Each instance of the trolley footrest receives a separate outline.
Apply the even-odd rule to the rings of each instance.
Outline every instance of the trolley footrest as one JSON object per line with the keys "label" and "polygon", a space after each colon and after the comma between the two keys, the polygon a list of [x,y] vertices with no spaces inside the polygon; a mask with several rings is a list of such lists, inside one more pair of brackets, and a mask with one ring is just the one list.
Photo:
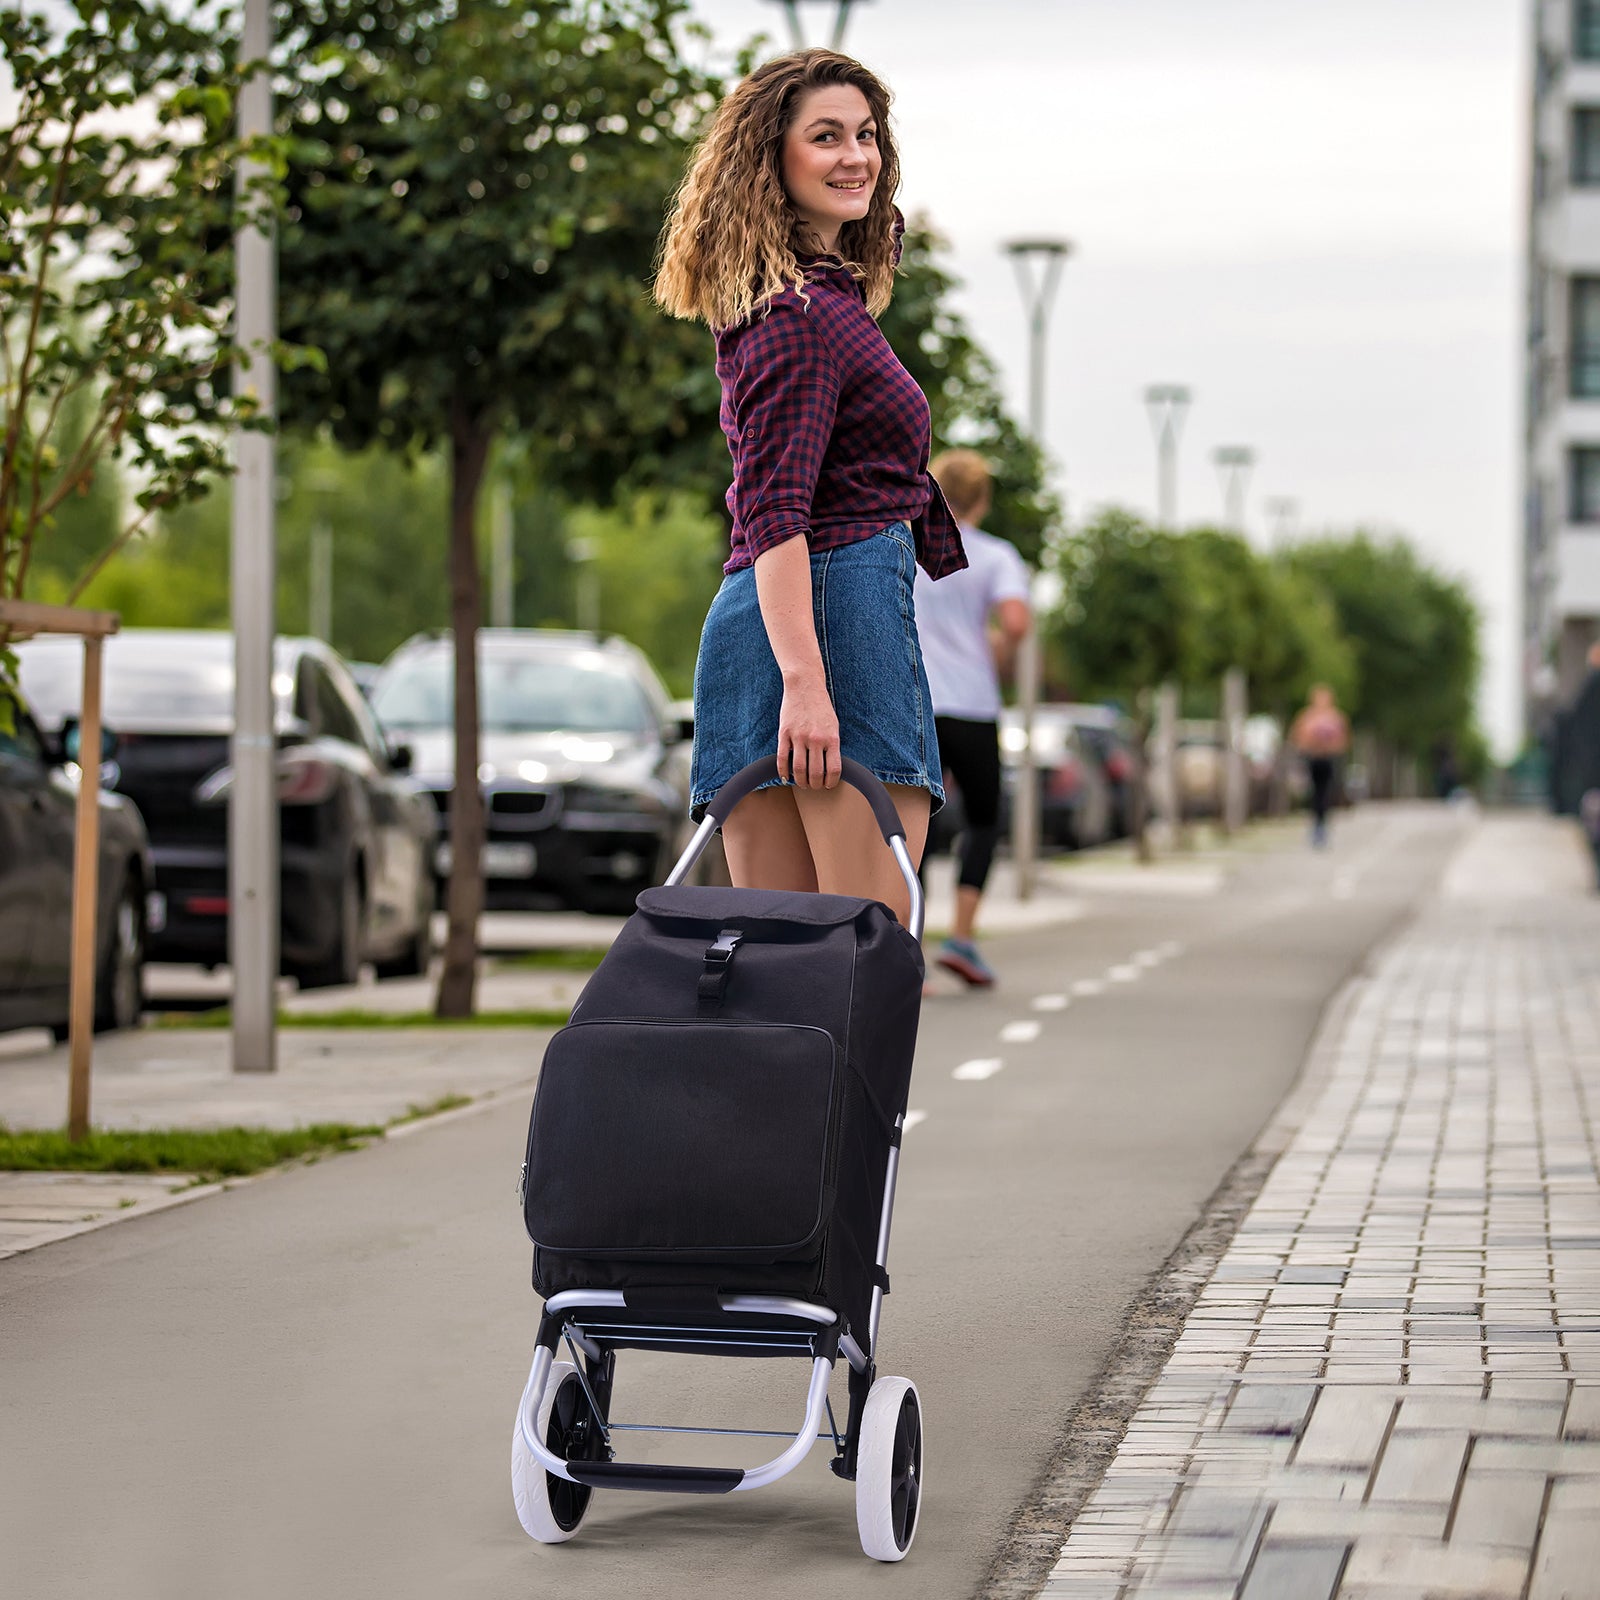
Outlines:
{"label": "trolley footrest", "polygon": [[738,1487],[744,1477],[743,1469],[599,1461],[570,1461],[565,1464],[572,1479],[581,1484],[599,1488],[682,1493],[709,1494],[727,1493]]}

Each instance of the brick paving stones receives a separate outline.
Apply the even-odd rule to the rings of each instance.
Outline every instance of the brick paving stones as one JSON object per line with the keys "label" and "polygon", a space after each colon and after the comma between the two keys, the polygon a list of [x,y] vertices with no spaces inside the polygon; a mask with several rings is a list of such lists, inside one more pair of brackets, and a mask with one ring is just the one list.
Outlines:
{"label": "brick paving stones", "polygon": [[1600,1192],[1595,1119],[1600,1102],[1600,902],[1582,893],[1578,854],[1565,872],[1539,819],[1488,818],[1416,923],[1373,961],[1317,1040],[1309,1073],[1322,1086],[1194,1309],[1103,1480],[1073,1525],[1042,1593],[1049,1600],[1491,1600],[1589,1600],[1600,1595]]}

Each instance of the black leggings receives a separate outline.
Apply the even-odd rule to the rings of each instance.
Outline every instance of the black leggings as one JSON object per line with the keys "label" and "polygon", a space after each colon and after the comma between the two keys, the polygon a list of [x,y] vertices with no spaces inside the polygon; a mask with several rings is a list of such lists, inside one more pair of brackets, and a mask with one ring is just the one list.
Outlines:
{"label": "black leggings", "polygon": [[986,883],[997,841],[1001,788],[1001,769],[998,725],[996,721],[936,716],[935,726],[942,767],[961,793],[966,824],[958,847],[959,885],[981,891]]}
{"label": "black leggings", "polygon": [[1335,773],[1335,762],[1331,757],[1308,757],[1307,766],[1311,790],[1311,802],[1314,819],[1320,825],[1325,825],[1331,805]]}

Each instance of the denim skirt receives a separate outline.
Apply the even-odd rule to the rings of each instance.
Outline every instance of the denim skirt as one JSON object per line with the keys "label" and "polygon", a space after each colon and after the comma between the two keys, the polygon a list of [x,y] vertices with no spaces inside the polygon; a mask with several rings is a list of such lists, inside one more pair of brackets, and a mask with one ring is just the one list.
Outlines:
{"label": "denim skirt", "polygon": [[[913,602],[915,551],[911,526],[897,521],[870,538],[810,555],[814,621],[829,695],[840,724],[842,754],[862,764],[885,783],[928,790],[935,811],[944,801],[931,695],[918,641]],[[753,567],[725,576],[704,623],[695,672],[691,814],[699,820],[709,799],[742,767],[776,753],[783,690],[781,675],[764,628]]]}

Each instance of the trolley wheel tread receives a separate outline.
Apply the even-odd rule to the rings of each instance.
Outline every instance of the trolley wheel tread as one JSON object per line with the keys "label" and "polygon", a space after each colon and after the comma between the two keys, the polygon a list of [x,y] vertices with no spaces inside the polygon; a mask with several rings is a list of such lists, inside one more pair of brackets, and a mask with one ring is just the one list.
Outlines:
{"label": "trolley wheel tread", "polygon": [[890,1562],[902,1560],[910,1548],[919,1523],[923,1480],[923,1437],[919,1395],[913,1382],[903,1377],[881,1377],[872,1384],[862,1416],[856,1480],[857,1525],[864,1553],[875,1560]]}
{"label": "trolley wheel tread", "polygon": [[[523,1408],[519,1402],[512,1443],[512,1483],[515,1508],[524,1532],[539,1542],[549,1544],[564,1542],[576,1533],[592,1499],[592,1489],[547,1473],[526,1443],[523,1433]],[[605,1454],[604,1438],[594,1423],[593,1412],[574,1364],[565,1361],[552,1363],[534,1426],[551,1451],[567,1459],[600,1460]]]}

